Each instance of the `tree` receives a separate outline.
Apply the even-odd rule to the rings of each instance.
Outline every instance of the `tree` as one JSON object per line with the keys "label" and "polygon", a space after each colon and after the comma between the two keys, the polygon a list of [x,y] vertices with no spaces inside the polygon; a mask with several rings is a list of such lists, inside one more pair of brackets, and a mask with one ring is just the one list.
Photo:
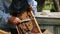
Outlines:
{"label": "tree", "polygon": [[54,7],[55,11],[59,11],[59,5],[57,0],[52,0],[54,4]]}

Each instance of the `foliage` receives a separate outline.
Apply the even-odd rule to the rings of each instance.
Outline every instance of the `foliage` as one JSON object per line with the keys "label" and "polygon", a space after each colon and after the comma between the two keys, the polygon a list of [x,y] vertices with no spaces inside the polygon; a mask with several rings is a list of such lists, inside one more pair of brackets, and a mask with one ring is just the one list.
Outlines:
{"label": "foliage", "polygon": [[49,1],[45,1],[45,3],[43,9],[44,10],[51,10],[53,6],[53,3]]}

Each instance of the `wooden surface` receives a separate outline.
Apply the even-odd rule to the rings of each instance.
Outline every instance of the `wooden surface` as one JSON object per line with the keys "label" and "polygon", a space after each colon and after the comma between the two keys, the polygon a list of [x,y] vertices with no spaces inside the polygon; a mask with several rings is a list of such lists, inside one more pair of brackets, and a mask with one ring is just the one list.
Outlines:
{"label": "wooden surface", "polygon": [[[46,29],[52,33],[53,34],[60,34],[60,29],[59,31],[60,27],[60,15],[59,17],[60,13],[60,12],[51,12],[51,14],[52,14],[51,17],[47,15],[45,16],[44,14],[41,18],[40,15],[40,13],[38,13],[36,17],[37,21],[39,24],[41,28],[42,29]],[[56,15],[54,16],[52,16],[52,15]],[[38,18],[38,16],[39,16],[39,17]],[[45,32],[46,32],[46,31],[45,30]]]}
{"label": "wooden surface", "polygon": [[0,30],[0,34],[12,34],[9,32],[7,32],[3,30]]}
{"label": "wooden surface", "polygon": [[53,25],[60,25],[60,12],[51,12],[49,17],[49,15],[41,15],[40,16],[41,12],[38,12],[36,15],[37,22],[40,24],[46,24],[50,25],[48,24]]}
{"label": "wooden surface", "polygon": [[36,12],[38,13],[34,16],[37,17],[41,17],[52,18],[60,18],[60,12]]}

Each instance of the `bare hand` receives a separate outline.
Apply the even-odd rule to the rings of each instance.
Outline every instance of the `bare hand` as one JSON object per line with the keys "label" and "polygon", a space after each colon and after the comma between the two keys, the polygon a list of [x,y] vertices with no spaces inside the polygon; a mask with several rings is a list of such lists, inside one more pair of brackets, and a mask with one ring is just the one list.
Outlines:
{"label": "bare hand", "polygon": [[17,17],[11,17],[10,19],[9,17],[9,22],[15,25],[19,23],[20,21],[21,20]]}
{"label": "bare hand", "polygon": [[33,8],[31,4],[29,7],[30,12],[32,9],[33,11]]}

